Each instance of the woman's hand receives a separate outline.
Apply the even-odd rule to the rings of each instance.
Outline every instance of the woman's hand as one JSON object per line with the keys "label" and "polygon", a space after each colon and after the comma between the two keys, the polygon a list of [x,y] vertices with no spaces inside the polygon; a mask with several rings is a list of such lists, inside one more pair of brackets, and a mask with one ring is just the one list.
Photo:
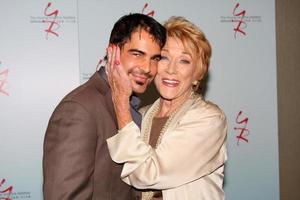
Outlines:
{"label": "woman's hand", "polygon": [[105,65],[109,84],[111,89],[112,99],[114,106],[118,122],[119,129],[123,128],[127,124],[133,120],[131,116],[130,111],[129,99],[132,93],[132,86],[126,71],[123,67],[120,60],[120,48],[115,45],[110,45],[107,50],[107,58],[108,58],[106,66]]}
{"label": "woman's hand", "polygon": [[120,60],[120,50],[119,46],[115,45],[112,45],[108,47],[107,52],[108,61],[106,65],[106,68],[109,82],[112,92],[116,97],[121,95],[124,98],[128,98],[131,96],[132,92],[132,87],[128,76]]}

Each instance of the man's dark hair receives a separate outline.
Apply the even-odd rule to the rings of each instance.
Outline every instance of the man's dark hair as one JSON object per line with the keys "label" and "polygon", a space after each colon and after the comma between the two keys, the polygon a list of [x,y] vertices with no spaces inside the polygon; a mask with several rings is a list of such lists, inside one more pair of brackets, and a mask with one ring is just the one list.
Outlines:
{"label": "man's dark hair", "polygon": [[132,13],[134,14],[129,14],[122,17],[115,23],[113,28],[111,32],[109,43],[111,44],[115,44],[122,48],[125,43],[130,40],[133,33],[138,30],[144,30],[149,33],[161,48],[163,47],[166,41],[166,30],[161,24],[151,17],[143,14],[137,13]]}

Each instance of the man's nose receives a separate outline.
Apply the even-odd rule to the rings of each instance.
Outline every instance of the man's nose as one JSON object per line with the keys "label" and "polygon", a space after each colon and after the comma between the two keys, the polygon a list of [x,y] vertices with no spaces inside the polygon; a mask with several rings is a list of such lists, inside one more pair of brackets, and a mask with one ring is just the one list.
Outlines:
{"label": "man's nose", "polygon": [[145,73],[150,73],[151,69],[151,63],[152,65],[151,60],[146,60],[140,64],[140,70],[141,68],[144,72]]}

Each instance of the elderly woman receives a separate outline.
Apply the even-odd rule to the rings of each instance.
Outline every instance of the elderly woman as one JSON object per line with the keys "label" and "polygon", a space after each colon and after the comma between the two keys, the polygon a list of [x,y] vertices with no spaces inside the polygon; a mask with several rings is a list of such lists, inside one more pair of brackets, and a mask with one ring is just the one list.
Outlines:
{"label": "elderly woman", "polygon": [[121,179],[128,184],[140,189],[148,189],[148,192],[143,192],[142,199],[187,200],[217,200],[224,199],[223,183],[224,173],[224,163],[226,159],[226,143],[227,123],[224,113],[215,104],[205,101],[203,97],[195,92],[200,83],[207,74],[211,53],[211,46],[202,31],[192,23],[182,17],[171,17],[165,24],[167,35],[167,41],[161,52],[161,58],[158,64],[157,74],[154,81],[160,96],[153,104],[141,109],[143,117],[141,131],[131,119],[129,104],[129,97],[132,93],[128,77],[119,61],[119,48],[114,46],[108,49],[108,61],[107,68],[109,76],[109,80],[112,90],[112,95],[119,127],[118,133],[107,140],[108,146],[112,159],[118,163],[125,163],[121,175]]}

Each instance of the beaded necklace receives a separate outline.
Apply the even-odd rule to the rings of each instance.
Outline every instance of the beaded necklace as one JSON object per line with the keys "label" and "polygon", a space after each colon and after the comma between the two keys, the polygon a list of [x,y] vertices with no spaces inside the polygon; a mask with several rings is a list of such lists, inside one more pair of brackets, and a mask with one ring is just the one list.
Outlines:
{"label": "beaded necklace", "polygon": [[[159,110],[159,103],[156,103],[153,108],[150,112],[147,118],[147,120],[145,124],[145,129],[144,134],[143,141],[147,143],[149,142],[150,135],[153,119],[155,117]],[[161,142],[162,138],[166,131],[169,125],[172,121],[175,115],[179,109],[179,107],[178,106],[169,116],[169,117],[166,122],[163,126],[161,130],[155,146],[156,149]]]}

